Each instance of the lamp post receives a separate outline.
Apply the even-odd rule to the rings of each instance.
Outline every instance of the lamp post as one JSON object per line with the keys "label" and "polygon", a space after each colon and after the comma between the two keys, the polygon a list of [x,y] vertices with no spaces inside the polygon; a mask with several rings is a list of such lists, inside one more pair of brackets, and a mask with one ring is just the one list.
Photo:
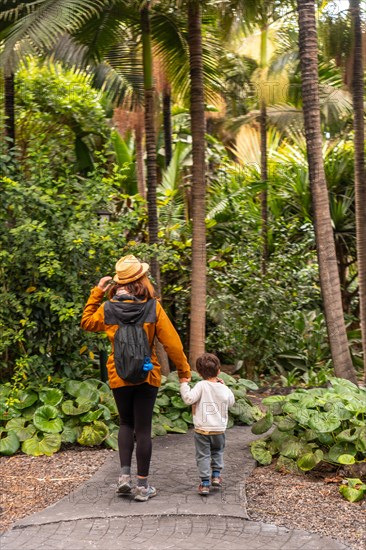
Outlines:
{"label": "lamp post", "polygon": [[112,213],[106,209],[102,207],[96,210],[96,212],[97,216],[101,225],[105,223],[107,223],[111,221]]}

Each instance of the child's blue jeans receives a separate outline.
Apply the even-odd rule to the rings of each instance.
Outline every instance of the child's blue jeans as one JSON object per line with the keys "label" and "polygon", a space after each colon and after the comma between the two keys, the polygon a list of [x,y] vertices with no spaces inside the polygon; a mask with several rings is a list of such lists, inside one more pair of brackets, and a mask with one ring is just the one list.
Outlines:
{"label": "child's blue jeans", "polygon": [[201,480],[206,479],[211,479],[211,474],[212,470],[221,471],[224,465],[223,456],[225,445],[225,433],[213,435],[206,435],[195,432],[194,434],[197,466]]}

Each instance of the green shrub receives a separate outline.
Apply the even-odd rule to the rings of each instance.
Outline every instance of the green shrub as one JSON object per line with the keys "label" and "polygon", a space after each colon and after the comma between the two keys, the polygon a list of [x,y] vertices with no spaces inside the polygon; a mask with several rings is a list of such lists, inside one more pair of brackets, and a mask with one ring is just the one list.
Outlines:
{"label": "green shrub", "polygon": [[[251,453],[260,465],[268,465],[277,456],[277,467],[296,473],[303,473],[312,470],[322,462],[336,466],[357,464],[366,460],[366,389],[357,387],[346,379],[330,378],[330,388],[300,389],[286,396],[277,395],[264,398],[262,403],[268,407],[267,415],[252,426],[252,431],[256,434],[265,433],[272,429],[271,433],[264,438],[254,441],[251,445]],[[343,488],[342,492],[345,496],[352,492]]]}
{"label": "green shrub", "polygon": [[[19,450],[32,456],[51,455],[60,449],[62,444],[79,444],[85,446],[98,446],[103,444],[116,450],[118,446],[117,437],[119,424],[117,411],[112,392],[107,384],[96,379],[76,380],[64,380],[53,381],[54,386],[35,386],[30,384],[22,389],[11,388],[9,383],[0,386],[0,454],[11,455]],[[154,409],[153,419],[152,436],[163,435],[169,432],[186,433],[192,422],[191,408],[181,400],[177,372],[163,378]],[[226,383],[237,396],[237,411],[230,414],[229,428],[234,424],[250,424],[259,419],[262,414],[258,408],[252,405],[246,394],[246,388],[256,387],[252,382],[245,380],[236,380],[230,376],[223,374]],[[201,379],[196,373],[192,373],[194,383]]]}

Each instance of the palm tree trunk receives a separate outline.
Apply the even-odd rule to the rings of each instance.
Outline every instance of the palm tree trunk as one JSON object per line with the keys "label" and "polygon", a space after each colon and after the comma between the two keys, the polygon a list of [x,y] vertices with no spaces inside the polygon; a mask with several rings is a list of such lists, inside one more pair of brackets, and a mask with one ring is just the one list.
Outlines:
{"label": "palm tree trunk", "polygon": [[[268,255],[268,190],[267,149],[267,116],[266,103],[264,90],[262,88],[260,102],[260,137],[261,159],[261,180],[264,187],[261,193],[261,223],[262,251],[261,270],[262,276],[266,275]],[[260,66],[263,71],[268,65],[267,53],[268,37],[268,28],[265,23],[261,29],[260,58]]]}
{"label": "palm tree trunk", "polygon": [[163,90],[163,123],[164,133],[165,155],[165,166],[168,167],[170,163],[172,156],[172,132],[171,109],[171,91],[169,83],[165,83]]}
{"label": "palm tree trunk", "polygon": [[329,205],[329,201],[322,155],[322,145],[318,81],[318,54],[317,35],[315,15],[315,0],[298,0],[300,63],[301,67],[303,108],[310,183],[313,203],[315,231],[321,288],[331,352],[336,376],[348,379],[357,384],[356,373],[351,360],[343,314],[338,268]]}
{"label": "palm tree trunk", "polygon": [[141,120],[137,120],[134,126],[135,137],[136,159],[136,166],[137,182],[138,192],[142,197],[146,198],[145,176],[144,173],[144,162],[143,139],[143,124]]}
{"label": "palm tree trunk", "polygon": [[206,233],[205,218],[206,206],[205,202],[206,190],[205,165],[205,124],[202,49],[201,20],[201,6],[199,0],[189,0],[188,5],[188,38],[190,57],[190,69],[191,91],[190,106],[192,141],[192,155],[193,159],[192,176],[192,264],[191,287],[190,336],[190,349],[189,360],[191,368],[195,368],[196,358],[205,351],[206,290]]}
{"label": "palm tree trunk", "polygon": [[[145,108],[145,128],[146,142],[147,164],[147,193],[148,213],[149,245],[158,245],[158,220],[156,195],[157,185],[156,137],[154,116],[155,114],[155,91],[153,77],[153,63],[151,37],[150,22],[150,1],[147,1],[140,11],[142,37],[143,55],[144,88]],[[157,257],[151,258],[151,272],[155,280],[156,287],[159,295],[161,294],[160,275],[160,271]]]}
{"label": "palm tree trunk", "polygon": [[354,115],[354,140],[355,156],[354,160],[355,182],[355,201],[356,235],[358,277],[360,312],[360,319],[362,338],[362,343],[364,362],[364,374],[366,382],[366,362],[365,358],[366,350],[366,184],[365,153],[364,146],[365,140],[364,117],[364,79],[362,33],[360,11],[360,4],[359,0],[350,0],[350,4],[353,27],[353,60],[352,91]]}
{"label": "palm tree trunk", "polygon": [[267,198],[268,194],[267,185],[268,176],[267,163],[267,117],[266,104],[264,100],[262,100],[260,106],[260,135],[261,157],[261,180],[264,187],[261,193],[261,223],[262,251],[261,271],[263,276],[266,275],[268,255],[268,213]]}
{"label": "palm tree trunk", "polygon": [[5,107],[5,136],[9,139],[8,146],[9,150],[13,148],[15,144],[15,96],[14,73],[4,77]]}

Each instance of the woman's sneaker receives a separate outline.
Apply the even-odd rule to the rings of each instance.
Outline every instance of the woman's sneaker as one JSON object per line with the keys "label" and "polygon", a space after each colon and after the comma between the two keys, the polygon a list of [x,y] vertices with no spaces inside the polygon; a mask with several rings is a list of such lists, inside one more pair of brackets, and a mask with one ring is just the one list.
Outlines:
{"label": "woman's sneaker", "polygon": [[129,474],[123,474],[118,478],[116,493],[120,495],[126,495],[131,493],[132,489],[132,485],[131,478]]}
{"label": "woman's sneaker", "polygon": [[134,500],[139,501],[146,501],[150,498],[156,496],[157,492],[155,488],[149,485],[147,488],[142,486],[136,486],[135,489],[135,495]]}
{"label": "woman's sneaker", "polygon": [[222,486],[222,478],[219,476],[215,476],[211,478],[211,486],[215,489],[220,489]]}
{"label": "woman's sneaker", "polygon": [[198,488],[198,493],[201,495],[205,496],[209,495],[210,489],[209,485],[201,483],[200,484]]}

